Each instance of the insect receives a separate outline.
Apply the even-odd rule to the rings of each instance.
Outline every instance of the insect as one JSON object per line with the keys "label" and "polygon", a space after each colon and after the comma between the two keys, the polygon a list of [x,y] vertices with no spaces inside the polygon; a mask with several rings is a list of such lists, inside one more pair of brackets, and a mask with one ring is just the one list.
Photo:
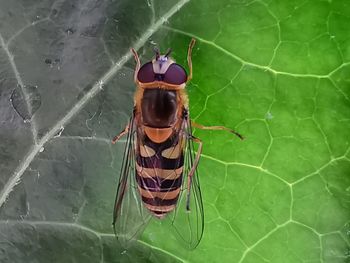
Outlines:
{"label": "insect", "polygon": [[[204,226],[204,216],[201,191],[197,171],[198,164],[202,150],[202,141],[192,135],[192,127],[211,130],[226,130],[243,139],[241,135],[235,131],[222,126],[204,126],[190,121],[188,99],[185,89],[186,85],[192,78],[192,50],[196,39],[192,39],[189,45],[187,57],[189,76],[182,66],[176,63],[170,56],[170,49],[163,55],[156,49],[154,59],[140,66],[140,60],[136,51],[131,49],[136,62],[134,78],[137,88],[134,98],[134,110],[129,122],[123,131],[115,137],[112,142],[116,143],[122,136],[127,135],[126,143],[116,197],[113,216],[113,224],[116,235],[127,241],[137,238],[143,231],[151,218],[168,219],[175,235],[188,248],[195,248],[202,238]],[[197,152],[194,151],[194,143],[198,144]]]}

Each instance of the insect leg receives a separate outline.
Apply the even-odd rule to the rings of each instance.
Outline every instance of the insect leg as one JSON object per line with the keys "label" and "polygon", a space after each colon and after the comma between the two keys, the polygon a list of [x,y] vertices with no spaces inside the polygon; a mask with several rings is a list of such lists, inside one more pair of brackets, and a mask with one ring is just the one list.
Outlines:
{"label": "insect leg", "polygon": [[224,130],[232,133],[239,137],[242,140],[244,140],[244,137],[240,134],[234,130],[223,126],[206,126],[196,123],[192,121],[191,120],[191,125],[194,127],[204,130]]}
{"label": "insect leg", "polygon": [[191,55],[192,57],[192,51],[193,47],[195,44],[196,40],[193,38],[192,38],[190,43],[189,45],[187,58],[189,70],[189,74],[187,78],[187,82],[191,80],[192,78],[192,60]]}
{"label": "insect leg", "polygon": [[192,135],[190,135],[190,139],[194,142],[198,143],[198,149],[190,171],[188,174],[188,176],[187,180],[188,180],[187,184],[188,188],[187,191],[186,209],[188,212],[190,209],[190,195],[192,180],[193,175],[194,175],[199,162],[202,150],[202,141],[198,138],[197,138]]}
{"label": "insect leg", "polygon": [[137,82],[137,75],[140,68],[140,60],[136,50],[133,48],[131,48],[131,52],[133,53],[136,63],[136,65],[134,75],[134,80],[136,84]]}
{"label": "insect leg", "polygon": [[114,137],[112,141],[112,144],[114,144],[123,136],[129,132],[130,124],[127,124],[127,125],[124,130]]}

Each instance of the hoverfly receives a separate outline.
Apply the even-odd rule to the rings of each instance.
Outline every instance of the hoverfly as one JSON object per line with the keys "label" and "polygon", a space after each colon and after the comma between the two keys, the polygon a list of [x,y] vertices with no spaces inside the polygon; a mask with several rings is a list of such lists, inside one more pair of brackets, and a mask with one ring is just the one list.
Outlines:
{"label": "hoverfly", "polygon": [[[191,54],[196,39],[192,39],[189,45],[187,57],[189,76],[183,67],[175,62],[170,56],[170,49],[163,55],[156,49],[155,59],[140,66],[140,60],[136,50],[131,49],[136,62],[134,77],[137,88],[134,98],[134,110],[129,122],[123,131],[113,139],[113,143],[117,142],[123,135],[127,135],[126,143],[116,197],[113,216],[113,225],[116,235],[128,241],[135,239],[141,234],[151,218],[163,219],[168,218],[176,236],[189,248],[195,248],[202,238],[204,226],[204,216],[202,198],[197,171],[197,167],[202,150],[202,141],[192,135],[192,126],[202,129],[219,130],[226,130],[243,139],[241,135],[235,131],[222,126],[215,126],[207,127],[190,121],[188,99],[185,89],[186,85],[192,78],[192,63]],[[197,154],[194,150],[194,143],[198,144]]]}

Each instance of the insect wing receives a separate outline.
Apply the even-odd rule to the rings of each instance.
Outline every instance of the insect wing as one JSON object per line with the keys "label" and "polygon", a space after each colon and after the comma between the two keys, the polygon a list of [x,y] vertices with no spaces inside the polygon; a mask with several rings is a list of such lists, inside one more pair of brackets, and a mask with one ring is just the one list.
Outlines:
{"label": "insect wing", "polygon": [[184,146],[184,158],[183,181],[180,195],[176,209],[170,217],[172,227],[174,234],[180,242],[184,244],[187,248],[192,249],[197,247],[202,237],[204,228],[204,215],[202,198],[197,170],[196,168],[192,177],[190,191],[188,191],[189,185],[188,186],[189,180],[188,179],[189,173],[194,164],[196,153],[194,149],[193,140],[191,140],[192,136],[192,131],[189,119],[184,118],[183,129],[181,133]]}
{"label": "insect wing", "polygon": [[118,187],[116,197],[113,216],[113,223],[114,231],[118,239],[125,248],[129,246],[132,240],[136,240],[146,227],[151,217],[142,204],[141,198],[137,189],[137,184],[135,178],[135,145],[137,138],[137,126],[133,117],[130,121],[130,127],[126,143],[122,164]]}

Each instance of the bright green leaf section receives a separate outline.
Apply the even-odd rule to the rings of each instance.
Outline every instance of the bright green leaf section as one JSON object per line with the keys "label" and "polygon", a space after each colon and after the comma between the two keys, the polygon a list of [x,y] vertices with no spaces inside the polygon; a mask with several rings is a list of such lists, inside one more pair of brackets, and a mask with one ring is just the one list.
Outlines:
{"label": "bright green leaf section", "polygon": [[[149,227],[143,239],[180,256],[184,261],[199,262],[204,259],[216,262],[345,262],[349,259],[349,183],[349,159],[350,101],[349,70],[345,44],[349,38],[345,32],[350,21],[349,16],[339,9],[340,2],[297,2],[277,1],[242,3],[222,1],[215,7],[209,2],[191,3],[180,13],[172,19],[165,29],[156,35],[164,49],[171,45],[174,50],[184,50],[174,54],[178,61],[184,62],[186,46],[192,36],[199,40],[193,56],[194,66],[194,78],[189,88],[192,116],[197,122],[209,125],[223,125],[237,129],[247,138],[242,142],[228,134],[196,130],[195,134],[204,141],[204,151],[201,163],[200,174],[206,212],[206,231],[201,245],[193,252],[184,251],[180,246],[173,249],[170,238],[166,244],[163,239],[148,239],[154,232],[163,235],[159,225]],[[203,29],[194,21],[201,21],[207,12],[207,20]],[[218,229],[225,232],[225,237],[220,233],[212,233]]]}
{"label": "bright green leaf section", "polygon": [[343,237],[338,234],[329,234],[331,235],[326,235],[322,237],[322,243],[323,251],[322,256],[324,260],[325,263],[338,263],[348,262],[349,256],[349,247],[348,243],[344,242],[345,241],[344,237]]}
{"label": "bright green leaf section", "polygon": [[243,262],[294,262],[298,263],[307,262],[320,262],[320,252],[321,248],[319,238],[316,234],[309,229],[294,223],[290,223],[283,226],[270,233],[252,250],[248,252],[246,258]]}

